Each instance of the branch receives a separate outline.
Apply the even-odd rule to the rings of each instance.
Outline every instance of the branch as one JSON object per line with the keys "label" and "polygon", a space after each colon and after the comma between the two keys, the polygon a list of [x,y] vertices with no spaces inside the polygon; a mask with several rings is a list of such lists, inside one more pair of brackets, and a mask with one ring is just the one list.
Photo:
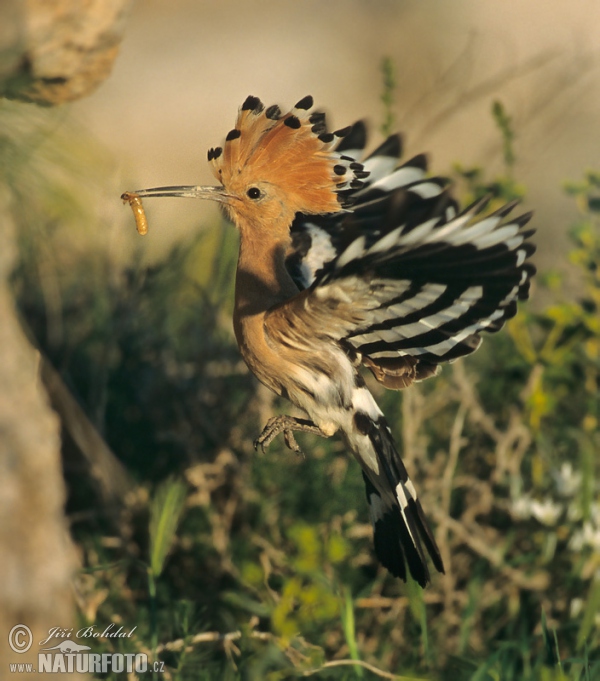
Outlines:
{"label": "branch", "polygon": [[416,137],[415,144],[424,139],[438,126],[459,112],[464,110],[466,106],[487,96],[508,83],[538,70],[557,57],[557,53],[553,51],[549,51],[534,56],[517,67],[510,65],[492,76],[470,87],[458,92],[452,101],[446,105],[427,121]]}
{"label": "branch", "polygon": [[485,559],[509,579],[521,588],[531,590],[543,590],[547,588],[549,583],[549,577],[546,572],[540,571],[530,577],[523,572],[505,564],[502,553],[490,547],[487,539],[476,532],[474,528],[468,528],[462,523],[447,515],[437,508],[432,508],[432,514],[440,525],[445,525],[461,540],[477,554]]}
{"label": "branch", "polygon": [[[219,632],[205,632],[197,634],[189,639],[179,639],[157,646],[156,651],[157,654],[165,651],[177,652],[185,648],[187,651],[191,650],[193,645],[201,643],[217,642],[221,642],[225,644],[241,639],[244,634],[239,630],[223,634]],[[271,640],[275,637],[269,632],[252,631],[246,634],[250,638],[261,640]]]}
{"label": "branch", "polygon": [[[179,639],[157,646],[156,654],[166,651],[174,652],[183,650],[190,651],[194,644],[217,642],[227,645],[242,638],[244,634],[239,630],[224,634],[217,632],[202,632],[189,639]],[[426,681],[422,679],[393,674],[382,670],[366,662],[359,660],[344,659],[325,662],[321,667],[301,672],[301,676],[306,677],[316,674],[327,668],[353,665],[365,668],[381,678],[388,679],[392,681]],[[270,641],[276,638],[270,632],[252,631],[244,635],[253,639]]]}
{"label": "branch", "polygon": [[410,677],[398,675],[383,671],[368,663],[360,660],[354,660],[346,659],[327,662],[317,669],[309,670],[302,673],[303,677],[311,676],[320,672],[327,668],[342,666],[358,666],[366,669],[370,671],[381,678],[388,679],[395,681],[426,681],[415,677]]}

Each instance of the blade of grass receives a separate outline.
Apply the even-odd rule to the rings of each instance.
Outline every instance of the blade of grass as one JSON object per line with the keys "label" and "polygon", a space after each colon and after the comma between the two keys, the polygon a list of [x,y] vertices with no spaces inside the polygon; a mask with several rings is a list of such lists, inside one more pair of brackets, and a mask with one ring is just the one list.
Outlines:
{"label": "blade of grass", "polygon": [[558,668],[560,670],[562,669],[561,664],[557,638],[556,631],[548,629],[545,610],[542,607],[541,620],[542,632],[546,655],[545,663],[549,666]]}
{"label": "blade of grass", "polygon": [[592,631],[597,614],[600,610],[600,580],[594,580],[591,584],[582,621],[577,637],[577,649],[581,650],[586,643],[588,637]]}
{"label": "blade of grass", "polygon": [[[149,529],[150,541],[150,562],[147,568],[149,599],[150,599],[150,616],[151,642],[154,660],[156,660],[156,654],[158,642],[157,619],[156,581],[160,576],[163,570],[166,558],[173,545],[177,528],[183,512],[187,491],[185,484],[181,481],[174,478],[169,478],[158,487],[150,505],[150,525]],[[157,677],[154,672],[153,677]]]}
{"label": "blade of grass", "polygon": [[157,490],[151,503],[150,514],[150,571],[155,579],[161,575],[166,558],[173,545],[177,528],[183,512],[187,492],[185,484],[178,480],[171,478],[164,482]]}
{"label": "blade of grass", "polygon": [[415,582],[409,574],[407,581],[407,593],[409,601],[409,605],[414,618],[419,622],[421,631],[421,639],[423,648],[424,656],[428,664],[432,664],[432,652],[429,645],[429,641],[426,609],[423,597],[423,591],[416,581]]}
{"label": "blade of grass", "polygon": [[[352,660],[359,661],[360,659],[356,637],[355,625],[354,608],[351,592],[345,588],[344,593],[344,598],[341,610],[342,620],[342,624],[347,645],[348,645],[350,656]],[[354,674],[359,678],[364,678],[363,669],[359,666],[354,666]]]}

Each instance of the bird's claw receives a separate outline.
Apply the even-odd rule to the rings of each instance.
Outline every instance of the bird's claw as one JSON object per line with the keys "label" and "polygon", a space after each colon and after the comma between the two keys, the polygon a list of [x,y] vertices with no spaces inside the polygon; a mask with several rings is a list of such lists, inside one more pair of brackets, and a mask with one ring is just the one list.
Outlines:
{"label": "bird's claw", "polygon": [[285,429],[283,432],[284,436],[284,440],[288,448],[293,451],[298,455],[305,457],[305,455],[297,443],[294,435],[292,429]]}
{"label": "bird's claw", "polygon": [[274,439],[279,433],[283,433],[286,446],[297,454],[305,456],[294,437],[294,430],[309,432],[322,435],[320,429],[311,422],[284,415],[281,415],[270,418],[260,435],[254,442],[254,447],[257,451],[259,445],[264,453]]}

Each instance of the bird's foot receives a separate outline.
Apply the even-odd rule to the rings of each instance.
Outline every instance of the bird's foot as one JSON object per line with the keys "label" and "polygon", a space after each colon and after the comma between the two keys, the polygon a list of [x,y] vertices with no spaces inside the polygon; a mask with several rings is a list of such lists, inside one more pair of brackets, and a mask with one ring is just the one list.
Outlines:
{"label": "bird's foot", "polygon": [[276,436],[283,432],[285,442],[287,447],[298,454],[304,454],[294,438],[294,431],[307,432],[325,437],[325,434],[312,421],[293,417],[286,415],[280,415],[270,418],[260,435],[254,442],[255,450],[260,446],[264,453]]}

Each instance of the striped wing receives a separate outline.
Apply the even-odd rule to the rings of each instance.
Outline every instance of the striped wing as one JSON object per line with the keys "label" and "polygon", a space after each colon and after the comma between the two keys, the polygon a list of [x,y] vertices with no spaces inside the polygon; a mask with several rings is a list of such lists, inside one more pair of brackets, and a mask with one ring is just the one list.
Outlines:
{"label": "striped wing", "polygon": [[439,364],[473,352],[480,345],[480,331],[496,332],[516,312],[517,300],[527,298],[530,278],[536,270],[527,258],[536,250],[529,240],[534,231],[524,229],[531,214],[509,218],[514,202],[485,217],[478,217],[486,202],[480,202],[449,220],[448,212],[455,209],[444,193],[437,197],[416,202],[399,191],[375,201],[385,228],[368,229],[373,219],[366,204],[346,220],[354,238],[343,249],[316,271],[311,286],[283,306],[302,317],[314,333],[329,336],[360,356],[362,362],[371,369],[377,379],[388,387],[398,389],[435,374]]}
{"label": "striped wing", "polygon": [[[305,318],[306,324],[321,319],[320,329],[310,328],[338,341],[359,358],[387,388],[399,389],[437,373],[439,364],[473,352],[480,345],[480,331],[496,332],[516,312],[517,300],[527,298],[530,278],[536,271],[528,259],[536,249],[529,239],[534,231],[524,229],[531,214],[509,217],[516,201],[485,217],[480,216],[488,201],[481,201],[458,213],[458,205],[449,195],[445,178],[427,178],[425,156],[417,156],[396,169],[400,138],[392,136],[362,163],[370,174],[363,187],[349,194],[354,203],[353,211],[329,216],[298,216],[292,228],[295,250],[286,263],[303,293],[284,304]],[[358,123],[341,143],[358,157],[365,140],[363,125]]]}
{"label": "striped wing", "polygon": [[[291,227],[292,249],[285,263],[296,284],[302,290],[312,285],[319,271],[338,256],[352,241],[357,235],[364,235],[368,243],[372,243],[387,230],[398,225],[390,220],[388,198],[402,188],[406,220],[415,225],[432,206],[428,199],[439,199],[448,183],[446,178],[428,178],[426,157],[422,153],[397,168],[402,151],[401,138],[397,135],[392,135],[363,161],[350,165],[356,167],[361,179],[353,182],[356,188],[341,189],[342,201],[353,211],[320,216],[298,214]],[[336,151],[346,163],[354,158],[362,160],[366,139],[365,124],[360,121],[353,125],[349,134],[337,145]],[[444,204],[448,219],[456,214],[457,205],[446,193],[437,208]]]}
{"label": "striped wing", "polygon": [[[326,288],[332,285],[347,287],[353,278],[368,279],[371,271],[376,275],[370,289],[382,302],[367,312],[364,320],[343,339],[359,353],[380,380],[397,370],[411,382],[434,374],[436,365],[470,353],[480,345],[480,331],[498,331],[505,321],[516,314],[517,300],[526,298],[534,268],[526,259],[535,251],[528,239],[533,232],[524,229],[531,215],[508,219],[512,204],[480,220],[475,219],[481,204],[449,221],[432,218],[409,230],[401,226],[388,233],[369,247],[359,237],[334,261],[333,267],[316,282],[317,287]],[[376,290],[380,285],[383,292],[377,295]]]}

